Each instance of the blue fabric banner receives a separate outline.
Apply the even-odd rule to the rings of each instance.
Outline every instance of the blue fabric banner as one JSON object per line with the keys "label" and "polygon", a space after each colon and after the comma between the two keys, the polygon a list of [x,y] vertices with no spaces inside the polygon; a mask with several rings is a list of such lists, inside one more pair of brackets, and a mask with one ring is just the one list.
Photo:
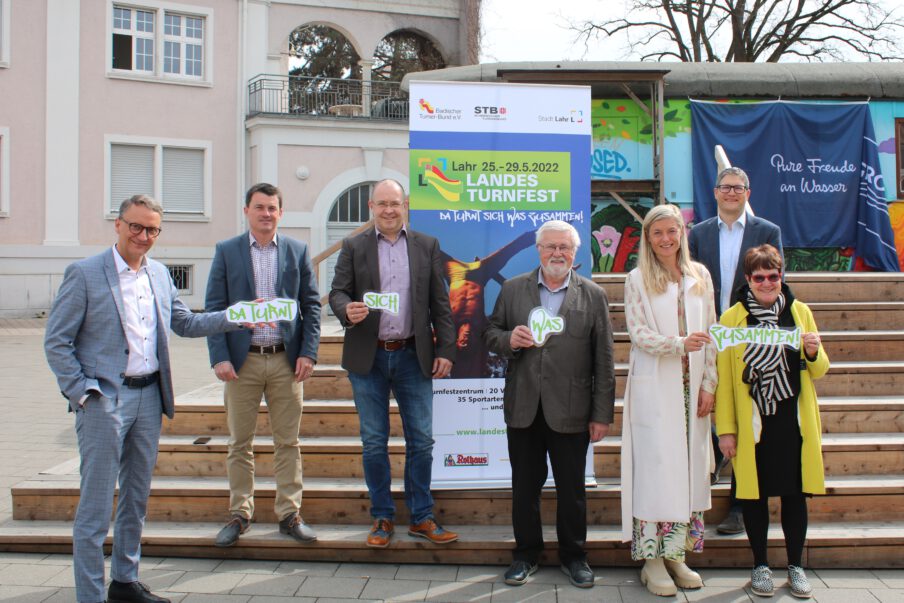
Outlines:
{"label": "blue fabric banner", "polygon": [[873,127],[867,102],[841,104],[782,102],[742,103],[695,102],[691,104],[695,221],[715,216],[717,210],[713,191],[717,170],[714,155],[714,145],[722,145],[731,164],[746,170],[751,182],[750,204],[756,214],[781,226],[783,245],[787,247],[853,247],[866,264],[877,270],[899,271]]}

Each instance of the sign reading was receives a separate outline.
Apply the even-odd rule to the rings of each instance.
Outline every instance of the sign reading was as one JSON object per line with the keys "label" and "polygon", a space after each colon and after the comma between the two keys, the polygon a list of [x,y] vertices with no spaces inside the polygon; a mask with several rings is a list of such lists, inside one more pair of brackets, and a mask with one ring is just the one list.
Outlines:
{"label": "sign reading was", "polygon": [[488,210],[512,209],[527,210],[571,210],[570,180],[571,176],[570,154],[566,152],[502,151],[413,150],[410,154],[410,173],[417,176],[416,183],[412,177],[410,208],[414,210],[467,210],[471,209]]}
{"label": "sign reading was", "polygon": [[551,315],[544,307],[538,306],[531,311],[529,315],[528,325],[531,331],[534,342],[537,346],[542,346],[550,336],[564,331],[565,325],[565,321],[563,317]]}

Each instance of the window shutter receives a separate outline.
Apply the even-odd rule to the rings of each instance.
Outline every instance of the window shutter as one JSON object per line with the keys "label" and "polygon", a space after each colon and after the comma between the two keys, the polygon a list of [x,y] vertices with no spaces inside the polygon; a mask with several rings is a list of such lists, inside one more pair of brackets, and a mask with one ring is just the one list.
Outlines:
{"label": "window shutter", "polygon": [[117,212],[121,203],[136,194],[143,194],[154,196],[154,146],[111,144],[111,179],[110,188],[111,192],[110,207],[111,212]]}
{"label": "window shutter", "polygon": [[162,204],[166,213],[194,213],[201,214],[204,210],[204,150],[200,149],[168,148],[163,147],[163,181]]}

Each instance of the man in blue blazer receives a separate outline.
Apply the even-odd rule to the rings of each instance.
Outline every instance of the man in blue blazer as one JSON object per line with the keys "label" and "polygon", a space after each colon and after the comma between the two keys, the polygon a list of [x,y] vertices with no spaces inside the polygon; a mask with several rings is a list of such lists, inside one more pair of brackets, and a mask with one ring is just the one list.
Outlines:
{"label": "man in blue blazer", "polygon": [[[688,235],[689,250],[693,259],[705,265],[711,274],[717,311],[720,315],[737,302],[737,290],[744,282],[743,257],[749,249],[767,243],[777,248],[782,254],[781,232],[778,226],[767,220],[756,217],[746,211],[751,192],[748,176],[741,168],[729,167],[718,173],[714,193],[718,210],[717,215],[695,225]],[[716,529],[721,534],[736,534],[744,531],[743,514],[735,498],[735,483],[732,477],[729,513]],[[719,470],[726,461],[717,458]],[[716,444],[715,448],[717,456],[721,454]]]}
{"label": "man in blue blazer", "polygon": [[230,484],[230,520],[217,536],[216,546],[232,546],[249,527],[254,511],[254,459],[252,447],[262,396],[266,399],[274,443],[274,470],[276,481],[275,511],[281,532],[304,544],[316,540],[315,531],[305,524],[299,513],[302,494],[302,467],[298,437],[302,410],[302,382],[313,374],[319,342],[321,305],[307,245],[276,232],[283,211],[281,191],[271,184],[258,183],[246,192],[244,212],[250,231],[217,244],[206,292],[207,311],[222,310],[237,302],[258,299],[288,298],[297,301],[298,314],[294,320],[244,331],[212,336],[208,339],[210,361],[218,379],[225,382],[224,398],[230,435],[226,465]]}
{"label": "man in blue blazer", "polygon": [[767,243],[775,247],[782,253],[781,232],[778,226],[767,220],[753,216],[746,211],[751,192],[747,174],[741,168],[732,167],[722,170],[718,175],[714,191],[718,209],[717,215],[695,225],[689,234],[688,240],[691,257],[706,266],[712,277],[717,311],[720,315],[738,301],[735,292],[745,282],[742,258],[748,249]]}
{"label": "man in blue blazer", "polygon": [[228,323],[224,312],[194,315],[181,301],[166,267],[146,256],[161,232],[162,207],[149,197],[139,194],[123,202],[114,224],[119,239],[111,249],[69,265],[53,305],[45,332],[45,354],[74,416],[81,463],[80,499],[73,526],[73,562],[77,600],[82,603],[104,602],[104,564],[103,543],[109,528],[116,482],[120,480],[111,562],[111,581],[106,600],[154,603],[170,601],[153,595],[138,579],[141,537],[161,428],[161,412],[173,418],[174,402],[169,351],[169,329],[182,336],[198,337],[241,327]]}

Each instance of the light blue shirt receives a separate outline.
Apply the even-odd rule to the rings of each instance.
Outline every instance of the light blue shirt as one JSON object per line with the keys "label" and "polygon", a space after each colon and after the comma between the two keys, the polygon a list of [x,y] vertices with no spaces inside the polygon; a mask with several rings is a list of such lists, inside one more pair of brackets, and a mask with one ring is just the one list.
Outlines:
{"label": "light blue shirt", "polygon": [[542,268],[538,272],[538,279],[539,293],[541,304],[547,311],[551,315],[555,316],[559,314],[559,311],[567,293],[567,288],[570,282],[571,270],[567,275],[562,285],[554,290],[550,289],[544,279]]}
{"label": "light blue shirt", "polygon": [[719,234],[721,293],[720,298],[720,314],[728,309],[739,259],[743,236],[746,225],[747,211],[741,213],[740,217],[730,226],[719,217],[717,218]]}

